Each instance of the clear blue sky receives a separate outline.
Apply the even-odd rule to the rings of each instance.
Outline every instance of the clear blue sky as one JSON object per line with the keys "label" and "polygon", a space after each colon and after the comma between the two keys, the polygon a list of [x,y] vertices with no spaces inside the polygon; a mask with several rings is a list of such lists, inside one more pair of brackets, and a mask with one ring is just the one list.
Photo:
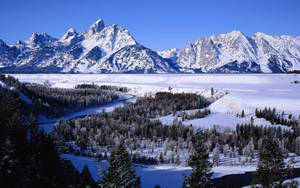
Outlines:
{"label": "clear blue sky", "polygon": [[190,42],[192,42],[198,38],[215,34],[229,32],[233,30],[240,30],[247,35],[251,35],[258,31],[267,33],[267,34],[300,36],[300,0],[205,0],[107,0],[10,0],[0,0],[0,39],[12,44],[19,39],[24,41],[29,38],[33,32],[45,32],[56,38],[60,38],[65,33],[67,29],[73,27],[77,32],[82,32],[86,29],[95,21],[99,18],[103,19],[106,25],[117,23],[127,29],[139,43],[155,50],[162,50],[175,47],[182,49]]}

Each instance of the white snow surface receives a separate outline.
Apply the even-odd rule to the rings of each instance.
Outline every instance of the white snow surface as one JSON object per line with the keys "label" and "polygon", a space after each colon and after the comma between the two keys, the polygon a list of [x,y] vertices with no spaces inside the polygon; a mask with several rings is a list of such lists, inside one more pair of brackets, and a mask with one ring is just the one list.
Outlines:
{"label": "white snow surface", "polygon": [[1,87],[5,87],[7,85],[0,80],[0,83]]}
{"label": "white snow surface", "polygon": [[[48,79],[54,87],[73,88],[76,84],[89,83],[125,86],[131,89],[129,93],[137,96],[150,95],[154,94],[159,91],[184,92],[191,92],[201,94],[208,98],[212,97],[210,88],[214,88],[216,93],[213,97],[221,97],[208,107],[212,113],[204,118],[185,121],[182,123],[186,125],[191,124],[198,127],[208,128],[214,125],[225,127],[235,128],[237,123],[250,122],[250,118],[254,115],[254,108],[275,107],[279,113],[282,109],[287,114],[291,113],[297,119],[300,113],[300,85],[290,83],[296,80],[300,80],[300,75],[292,74],[198,74],[196,75],[190,74],[89,74],[11,74],[15,77],[24,82],[44,83]],[[152,187],[158,184],[162,187],[181,187],[183,182],[183,173],[188,175],[192,169],[187,167],[158,165],[160,166],[135,166],[137,175],[141,176],[142,187]],[[65,154],[60,157],[71,160],[74,166],[81,171],[86,163],[92,174],[93,178],[100,179],[97,168],[101,165],[104,169],[107,166],[106,162],[97,163],[96,159]],[[223,165],[212,169],[214,178],[223,176],[229,174],[243,173],[247,171],[255,171],[256,165],[246,166],[227,166]],[[254,118],[254,123],[260,125],[271,126],[270,122],[263,119]],[[170,115],[159,118],[166,124],[174,120],[174,116]],[[236,117],[237,113],[241,113],[244,109],[246,116],[243,118]],[[222,97],[225,92],[229,93]]]}
{"label": "white snow surface", "polygon": [[[171,87],[171,92],[189,92],[201,94],[207,97],[211,97],[210,87],[216,89],[216,95],[226,91],[229,93],[209,106],[212,113],[204,118],[187,121],[183,124],[192,124],[196,126],[202,126],[206,128],[217,125],[234,128],[237,123],[245,123],[250,121],[251,116],[254,116],[255,108],[275,107],[278,112],[284,111],[287,114],[293,114],[294,118],[298,118],[300,111],[300,85],[290,83],[296,80],[300,80],[300,75],[292,74],[196,74],[129,74],[11,74],[21,81],[28,82],[43,83],[48,80],[56,87],[71,88],[78,84],[85,83],[89,83],[126,86],[131,89],[130,93],[139,96],[143,96],[146,94],[154,94],[159,91],[170,91],[168,87]],[[270,123],[262,119],[255,119],[256,124],[270,125]],[[237,113],[241,113],[243,109],[247,117],[243,118],[236,117]],[[174,121],[166,117],[160,117],[167,122]]]}

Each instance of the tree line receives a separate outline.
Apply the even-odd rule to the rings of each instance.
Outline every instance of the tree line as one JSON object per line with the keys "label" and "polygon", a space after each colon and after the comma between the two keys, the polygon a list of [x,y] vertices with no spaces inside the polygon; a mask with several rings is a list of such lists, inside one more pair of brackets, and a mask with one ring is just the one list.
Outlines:
{"label": "tree line", "polygon": [[31,109],[34,114],[40,114],[44,115],[48,117],[55,117],[85,108],[110,103],[119,97],[118,91],[124,91],[127,89],[123,87],[105,86],[97,86],[93,84],[88,84],[78,85],[73,88],[68,89],[62,88],[52,88],[47,84],[41,85],[43,84],[22,83],[18,81],[18,80],[11,76],[0,75],[0,80],[4,81],[7,85],[13,87],[27,97],[32,100],[32,104],[27,104]]}
{"label": "tree line", "polygon": [[277,113],[275,108],[269,108],[265,107],[264,109],[255,109],[255,116],[258,118],[263,118],[270,122],[272,124],[278,124],[290,126],[290,127],[297,126],[299,122],[295,119],[293,118],[291,114],[289,116],[288,114],[288,119],[284,118],[284,112],[283,112],[280,114]]}
{"label": "tree line", "polygon": [[[165,163],[176,163],[178,164],[187,162],[188,155],[186,154],[193,150],[192,139],[201,129],[195,128],[191,126],[184,126],[181,121],[176,118],[170,125],[164,125],[158,120],[152,118],[176,112],[175,110],[187,110],[207,106],[206,102],[200,102],[201,97],[185,93],[178,94],[166,93],[158,93],[154,96],[147,96],[139,98],[136,103],[129,104],[124,107],[118,107],[113,111],[108,113],[104,111],[100,114],[90,116],[83,118],[68,120],[63,119],[57,122],[52,135],[57,141],[58,139],[66,152],[86,153],[97,153],[103,157],[119,140],[124,140],[124,143],[129,149],[135,162],[148,164]],[[214,153],[214,165],[219,165],[219,154],[229,157],[246,156],[248,161],[252,161],[254,152],[261,148],[263,138],[271,135],[278,139],[284,152],[294,152],[300,155],[300,131],[298,125],[284,129],[280,126],[275,127],[255,125],[251,124],[238,124],[235,130],[228,129],[220,131],[217,126],[210,129],[204,130],[205,142],[210,152]],[[204,109],[203,111],[196,111],[195,117],[200,118],[204,115],[209,114],[209,110]],[[80,147],[80,151],[76,151],[69,145],[73,141]],[[181,112],[178,116],[188,120],[191,115]],[[164,148],[157,156],[156,148]],[[147,150],[147,154],[138,152],[142,150]],[[158,101],[155,106],[151,105],[154,101]],[[158,104],[171,104],[169,105],[160,105]],[[190,103],[190,105],[185,105],[185,103]],[[187,155],[183,158],[181,155]]]}

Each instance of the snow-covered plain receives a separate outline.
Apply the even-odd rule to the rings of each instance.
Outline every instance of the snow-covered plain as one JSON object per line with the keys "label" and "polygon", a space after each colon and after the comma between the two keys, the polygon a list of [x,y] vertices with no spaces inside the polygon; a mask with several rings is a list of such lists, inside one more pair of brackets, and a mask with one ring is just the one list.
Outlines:
{"label": "snow-covered plain", "polygon": [[[211,97],[211,88],[217,91],[215,95],[221,95],[227,92],[229,93],[209,106],[212,114],[202,119],[185,122],[185,124],[193,124],[200,127],[207,128],[217,125],[234,128],[237,123],[244,123],[249,122],[254,112],[255,108],[274,107],[280,112],[283,111],[288,114],[293,114],[295,118],[298,118],[300,111],[300,84],[292,84],[293,81],[300,80],[300,75],[294,74],[13,74],[13,76],[24,82],[44,83],[47,79],[51,82],[53,87],[71,88],[80,83],[89,83],[115,85],[125,86],[131,89],[130,93],[138,96],[142,96],[146,94],[152,94],[158,91],[169,91],[171,87],[171,92],[192,92],[201,94],[207,97]],[[241,119],[236,117],[236,113],[241,113],[242,109],[246,112],[246,117]],[[255,119],[255,122],[264,125],[271,125],[263,120]]]}

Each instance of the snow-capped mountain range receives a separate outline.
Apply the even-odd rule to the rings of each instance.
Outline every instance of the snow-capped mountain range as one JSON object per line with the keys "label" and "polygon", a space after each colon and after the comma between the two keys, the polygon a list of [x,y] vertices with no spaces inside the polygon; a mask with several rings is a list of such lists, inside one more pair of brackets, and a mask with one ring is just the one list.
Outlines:
{"label": "snow-capped mountain range", "polygon": [[77,33],[73,28],[69,29],[60,39],[56,39],[45,33],[38,34],[34,33],[26,42],[18,41],[14,44],[8,44],[0,39],[0,72],[26,72],[30,73],[45,72],[53,73],[60,72],[83,73],[199,73],[203,72],[230,73],[242,73],[249,72],[254,73],[285,72],[300,69],[300,37],[282,36],[273,36],[262,33],[256,33],[249,38],[239,31],[235,31],[225,34],[214,35],[209,37],[200,38],[193,43],[189,44],[181,51],[175,48],[169,50],[157,52],[145,47],[140,44],[130,35],[129,31],[116,24],[105,26],[103,20],[99,19],[87,30],[81,34]]}

